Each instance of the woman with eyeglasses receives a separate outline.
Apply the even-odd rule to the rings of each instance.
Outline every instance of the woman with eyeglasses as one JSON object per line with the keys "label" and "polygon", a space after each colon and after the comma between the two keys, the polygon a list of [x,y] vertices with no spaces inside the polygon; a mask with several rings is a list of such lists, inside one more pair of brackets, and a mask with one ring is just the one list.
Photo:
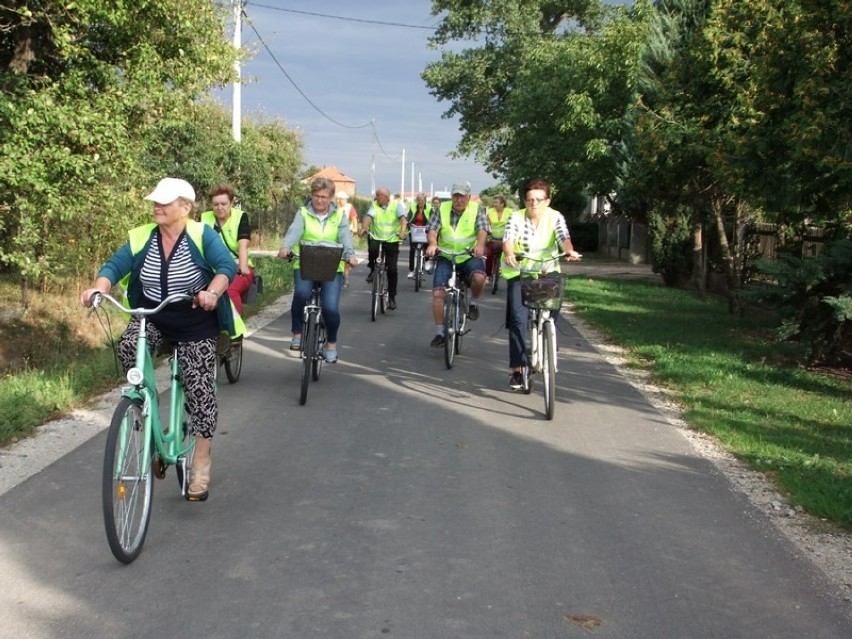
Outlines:
{"label": "woman with eyeglasses", "polygon": [[[550,207],[551,185],[542,179],[533,179],[523,185],[520,194],[524,208],[512,213],[506,226],[503,244],[503,256],[502,275],[507,282],[507,296],[506,325],[509,331],[509,364],[511,371],[509,386],[514,390],[523,390],[521,369],[526,358],[526,337],[528,310],[522,303],[521,292],[521,271],[560,272],[558,257],[544,264],[528,258],[542,259],[565,252],[570,260],[579,260],[581,255],[574,250],[566,222],[562,214]],[[527,259],[518,260],[515,254],[523,254]]]}

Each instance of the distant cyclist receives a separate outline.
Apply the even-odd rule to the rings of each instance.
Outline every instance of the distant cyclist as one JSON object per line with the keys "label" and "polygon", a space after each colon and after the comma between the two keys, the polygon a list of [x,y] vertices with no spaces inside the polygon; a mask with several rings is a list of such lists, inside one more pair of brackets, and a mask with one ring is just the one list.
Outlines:
{"label": "distant cyclist", "polygon": [[[429,222],[431,210],[426,203],[426,194],[420,193],[410,207],[408,215],[408,227],[410,232],[413,228],[422,229],[424,233]],[[410,235],[409,268],[408,279],[414,279],[414,266],[415,250],[418,244],[422,244],[425,251],[426,243],[419,243],[414,241],[414,237]]]}
{"label": "distant cyclist", "polygon": [[[441,203],[437,214],[433,214],[427,230],[429,244],[426,250],[427,256],[434,258],[440,249],[455,253],[471,249],[473,256],[463,255],[455,258],[458,272],[469,281],[472,295],[468,315],[472,321],[479,318],[478,301],[485,287],[485,267],[483,258],[488,231],[488,223],[485,208],[471,201],[471,186],[469,182],[460,182],[453,185],[451,192],[452,201]],[[433,281],[432,305],[436,334],[429,346],[442,349],[445,339],[443,328],[443,307],[445,292],[452,270],[452,265],[448,258],[438,256]]]}
{"label": "distant cyclist", "polygon": [[370,271],[366,281],[371,282],[381,246],[385,253],[387,268],[389,301],[388,306],[389,311],[396,309],[396,295],[397,291],[399,244],[407,236],[407,217],[403,206],[400,202],[391,199],[390,190],[386,187],[378,187],[376,191],[375,198],[371,206],[365,215],[362,222],[361,235],[368,234],[368,264]]}

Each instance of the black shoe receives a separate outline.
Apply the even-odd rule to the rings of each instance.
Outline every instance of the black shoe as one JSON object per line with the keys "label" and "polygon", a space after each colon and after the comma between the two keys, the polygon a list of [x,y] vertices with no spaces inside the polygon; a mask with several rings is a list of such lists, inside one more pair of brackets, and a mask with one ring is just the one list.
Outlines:
{"label": "black shoe", "polygon": [[434,348],[442,348],[445,343],[445,339],[443,335],[436,335],[431,342],[430,346]]}
{"label": "black shoe", "polygon": [[479,310],[478,305],[470,304],[468,311],[468,316],[470,320],[474,321],[479,318]]}
{"label": "black shoe", "polygon": [[371,271],[367,277],[366,280],[367,283],[372,283],[373,281],[373,272]]}
{"label": "black shoe", "polygon": [[390,298],[387,305],[388,310],[396,310],[397,306],[394,298]]}
{"label": "black shoe", "polygon": [[524,386],[522,373],[519,371],[514,371],[510,377],[509,383],[510,387],[514,390],[523,390]]}

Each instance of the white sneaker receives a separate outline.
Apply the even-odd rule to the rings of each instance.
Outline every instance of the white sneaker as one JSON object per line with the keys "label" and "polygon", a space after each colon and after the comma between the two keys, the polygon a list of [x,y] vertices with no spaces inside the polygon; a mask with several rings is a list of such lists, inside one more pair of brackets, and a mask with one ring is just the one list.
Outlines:
{"label": "white sneaker", "polygon": [[409,271],[408,276],[407,274],[407,279],[413,279],[414,277],[414,273],[413,271]]}

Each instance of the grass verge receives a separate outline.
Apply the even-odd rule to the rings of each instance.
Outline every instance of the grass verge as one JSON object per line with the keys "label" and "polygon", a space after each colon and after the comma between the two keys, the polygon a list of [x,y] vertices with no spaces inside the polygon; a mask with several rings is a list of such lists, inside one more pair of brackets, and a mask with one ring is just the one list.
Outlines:
{"label": "grass verge", "polygon": [[798,504],[811,513],[852,529],[852,395],[848,379],[833,377],[797,365],[799,354],[792,345],[773,342],[774,323],[759,314],[739,319],[728,314],[726,304],[716,299],[699,300],[690,292],[641,281],[577,278],[570,280],[568,297],[581,317],[629,352],[629,365],[648,370],[655,383],[671,390],[691,427],[715,436],[724,447],[755,469],[769,474],[793,504]]}

